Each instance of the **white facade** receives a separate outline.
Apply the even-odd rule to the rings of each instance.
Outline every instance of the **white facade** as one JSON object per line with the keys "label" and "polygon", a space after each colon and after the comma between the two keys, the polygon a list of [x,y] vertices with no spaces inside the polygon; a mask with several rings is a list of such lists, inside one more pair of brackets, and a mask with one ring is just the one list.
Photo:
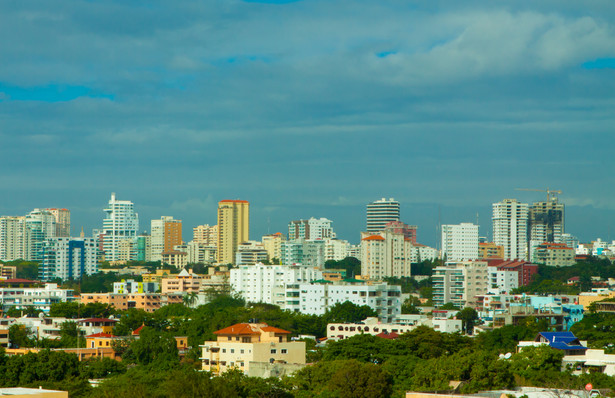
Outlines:
{"label": "white facade", "polygon": [[474,260],[478,259],[478,250],[479,226],[471,223],[462,223],[457,225],[442,225],[441,235],[442,255],[446,257],[447,262],[453,262],[470,260]]}
{"label": "white facade", "polygon": [[313,217],[308,220],[301,220],[291,221],[288,226],[289,230],[288,240],[297,239],[313,240],[332,239],[336,237],[336,235],[332,226],[332,221],[326,218],[321,218],[317,219]]}
{"label": "white facade", "polygon": [[[138,215],[134,210],[134,204],[129,201],[124,201],[116,200],[115,193],[112,193],[108,206],[104,211],[106,215],[103,221],[103,248],[106,261],[125,261],[126,251],[126,241],[136,241],[139,225]],[[123,253],[120,252],[120,244],[124,242]],[[136,259],[136,243],[134,253]],[[127,254],[131,256],[132,251]]]}
{"label": "white facade", "polygon": [[253,241],[248,241],[240,244],[237,247],[235,263],[237,266],[248,265],[254,265],[254,264],[269,260],[268,253],[261,242]]}
{"label": "white facade", "polygon": [[137,282],[133,280],[121,280],[123,281],[113,283],[113,294],[127,294],[150,293],[155,293],[159,291],[159,284],[156,282]]}
{"label": "white facade", "polygon": [[257,264],[249,266],[241,266],[230,270],[230,284],[233,291],[241,294],[247,302],[259,302],[277,305],[283,308],[286,306],[287,286],[322,279],[322,271],[313,267],[303,266],[293,266],[269,265]]}
{"label": "white facade", "polygon": [[59,237],[48,239],[43,246],[42,257],[42,261],[39,268],[39,278],[44,281],[48,281],[57,278],[62,280],[73,279],[78,279],[85,275],[91,275],[98,272],[97,253],[97,247],[94,238],[79,238]]}
{"label": "white facade", "polygon": [[43,288],[0,288],[0,304],[5,311],[13,308],[18,309],[25,309],[28,307],[33,307],[38,310],[48,313],[52,304],[76,300],[73,289],[59,289],[57,284],[47,283]]}
{"label": "white facade", "polygon": [[383,231],[385,226],[390,222],[396,221],[400,221],[400,203],[392,198],[387,199],[383,198],[367,205],[367,220],[366,231],[372,233],[377,233]]}
{"label": "white facade", "polygon": [[518,271],[508,270],[498,270],[497,267],[489,267],[489,284],[488,293],[491,294],[498,295],[506,293],[510,293],[512,289],[515,289],[519,287],[519,280]]}
{"label": "white facade", "polygon": [[23,216],[16,217],[8,216],[0,217],[0,261],[10,261],[24,258],[25,217]]}
{"label": "white facade", "polygon": [[338,261],[342,260],[349,256],[350,250],[350,245],[348,241],[344,240],[331,239],[327,239],[325,242],[325,261],[331,260]]}
{"label": "white facade", "polygon": [[493,203],[493,233],[494,243],[504,247],[504,255],[505,259],[520,259],[527,260],[527,248],[528,204],[519,202],[515,199],[506,199],[501,202]]}
{"label": "white facade", "polygon": [[377,311],[380,322],[390,322],[401,313],[401,286],[384,283],[374,284],[343,282],[338,283],[321,282],[317,283],[300,283],[296,292],[296,297],[288,297],[285,309],[306,314],[322,315],[337,303],[341,304],[347,301],[360,306],[366,305]]}
{"label": "white facade", "polygon": [[287,265],[300,264],[308,266],[323,268],[325,261],[325,241],[321,240],[308,241],[299,239],[297,240],[291,240],[282,242],[281,247],[281,260],[282,264]]}
{"label": "white facade", "polygon": [[55,218],[49,211],[39,209],[35,209],[27,215],[26,214],[25,221],[24,250],[24,259],[29,261],[42,262],[42,252],[43,246],[46,240],[55,236],[56,229]]}

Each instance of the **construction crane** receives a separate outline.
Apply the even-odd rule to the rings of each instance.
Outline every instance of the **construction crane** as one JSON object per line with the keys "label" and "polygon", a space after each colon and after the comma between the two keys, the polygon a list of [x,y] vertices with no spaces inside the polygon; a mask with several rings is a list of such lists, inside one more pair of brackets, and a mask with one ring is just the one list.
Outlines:
{"label": "construction crane", "polygon": [[546,189],[535,189],[519,188],[515,188],[515,190],[522,191],[527,191],[546,192],[547,194],[547,202],[550,202],[553,197],[554,200],[555,196],[554,194],[562,194],[562,190],[552,190],[548,188]]}

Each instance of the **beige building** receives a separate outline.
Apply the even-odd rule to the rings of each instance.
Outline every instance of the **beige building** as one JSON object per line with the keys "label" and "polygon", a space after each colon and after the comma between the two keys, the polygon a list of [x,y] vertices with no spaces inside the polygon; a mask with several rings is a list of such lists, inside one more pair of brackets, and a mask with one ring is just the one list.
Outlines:
{"label": "beige building", "polygon": [[215,375],[219,375],[230,369],[239,369],[245,374],[252,377],[265,377],[280,376],[291,373],[304,367],[306,363],[306,349],[305,342],[301,341],[289,342],[288,338],[290,332],[264,324],[248,323],[240,323],[215,332],[217,336],[217,341],[206,341],[202,346],[202,369],[211,372]]}
{"label": "beige building", "polygon": [[200,275],[195,274],[190,271],[184,269],[176,276],[162,279],[161,290],[162,294],[171,293],[198,293],[201,288],[201,282],[204,278]]}
{"label": "beige building", "polygon": [[387,277],[411,277],[411,264],[415,256],[415,252],[414,247],[410,239],[405,237],[403,233],[396,233],[385,231],[378,234],[371,235],[367,233],[362,233],[361,248],[361,277],[377,280]]}
{"label": "beige building", "polygon": [[249,202],[244,200],[223,200],[219,202],[218,209],[218,263],[225,264],[234,264],[238,245],[249,240]]}
{"label": "beige building", "polygon": [[209,226],[208,224],[204,224],[193,228],[193,241],[199,243],[204,244],[207,246],[217,246],[218,238],[218,225]]}
{"label": "beige building", "polygon": [[142,309],[147,312],[153,312],[161,307],[163,304],[182,303],[182,295],[178,294],[170,294],[162,295],[158,293],[120,294],[105,293],[85,293],[81,295],[81,303],[85,305],[92,303],[101,303],[110,305],[119,310],[126,310],[130,308]]}
{"label": "beige building", "polygon": [[497,245],[493,242],[485,242],[483,243],[479,243],[479,259],[504,259],[504,247],[500,245]]}
{"label": "beige building", "polygon": [[282,233],[279,232],[271,235],[266,235],[262,237],[262,243],[264,247],[268,254],[270,260],[275,259],[273,258],[280,260],[282,255],[282,244],[286,239]]}
{"label": "beige building", "polygon": [[187,252],[172,250],[173,251],[162,252],[162,262],[168,264],[177,268],[184,268],[188,263],[188,256]]}
{"label": "beige building", "polygon": [[564,243],[543,243],[534,248],[532,255],[532,262],[549,266],[571,266],[575,264],[575,250],[566,246]]}

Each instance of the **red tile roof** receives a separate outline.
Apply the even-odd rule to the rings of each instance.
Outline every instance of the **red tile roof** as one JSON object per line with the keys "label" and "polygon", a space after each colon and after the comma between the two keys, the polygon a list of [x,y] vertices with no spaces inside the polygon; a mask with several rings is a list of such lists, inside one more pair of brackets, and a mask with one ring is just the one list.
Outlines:
{"label": "red tile roof", "polygon": [[273,332],[277,334],[291,334],[291,332],[279,328],[268,326],[264,326],[266,327],[262,327],[261,330],[267,332]]}
{"label": "red tile roof", "polygon": [[220,203],[249,203],[248,201],[244,200],[221,200]]}
{"label": "red tile roof", "polygon": [[132,335],[139,335],[142,330],[145,326],[143,323],[141,326],[136,329],[132,332]]}
{"label": "red tile roof", "polygon": [[398,334],[394,332],[390,333],[386,333],[382,332],[376,335],[376,337],[378,337],[388,339],[396,339],[400,336]]}
{"label": "red tile roof", "polygon": [[86,336],[86,338],[115,338],[116,336],[107,333],[101,332],[102,333],[98,333]]}
{"label": "red tile roof", "polygon": [[214,332],[214,334],[229,335],[229,334],[234,335],[258,335],[259,333],[257,328],[247,323],[239,323],[220,330]]}
{"label": "red tile roof", "polygon": [[272,332],[278,334],[290,334],[291,332],[278,328],[266,325],[262,326],[257,324],[239,323],[220,330],[214,332],[214,334],[221,335],[258,335],[261,331],[266,332]]}
{"label": "red tile roof", "polygon": [[366,237],[361,240],[375,240],[382,241],[386,239],[379,235],[373,235]]}

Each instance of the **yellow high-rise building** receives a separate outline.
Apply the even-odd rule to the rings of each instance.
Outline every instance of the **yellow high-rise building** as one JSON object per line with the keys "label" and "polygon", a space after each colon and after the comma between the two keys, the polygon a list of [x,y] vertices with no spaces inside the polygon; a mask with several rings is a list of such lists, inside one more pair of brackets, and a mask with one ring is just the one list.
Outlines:
{"label": "yellow high-rise building", "polygon": [[239,244],[249,240],[249,202],[244,200],[221,200],[218,206],[218,249],[217,253],[218,263],[224,264],[235,263],[235,254]]}

